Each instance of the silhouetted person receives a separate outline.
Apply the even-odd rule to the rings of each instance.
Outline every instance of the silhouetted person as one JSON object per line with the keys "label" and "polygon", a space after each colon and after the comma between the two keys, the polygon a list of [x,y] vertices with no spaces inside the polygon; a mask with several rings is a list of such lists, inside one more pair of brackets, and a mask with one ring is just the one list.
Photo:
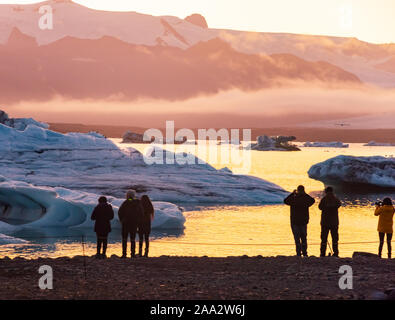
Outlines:
{"label": "silhouetted person", "polygon": [[[111,225],[110,221],[114,218],[114,214],[112,206],[108,203],[106,197],[103,196],[98,199],[99,203],[92,212],[91,219],[95,221],[94,230],[97,235],[97,251],[96,258],[105,258],[106,254],[108,239],[108,235],[111,231]],[[101,255],[101,247],[104,249]]]}
{"label": "silhouetted person", "polygon": [[139,256],[142,256],[143,241],[145,240],[145,251],[144,256],[148,258],[149,248],[149,237],[151,230],[151,222],[154,218],[154,208],[150,199],[147,195],[143,195],[141,199],[141,201],[143,209],[143,217],[140,224],[138,229],[139,237]]}
{"label": "silhouetted person", "polygon": [[131,247],[131,258],[135,257],[135,252],[136,244],[135,240],[138,227],[141,222],[143,214],[143,209],[140,200],[136,198],[136,194],[134,190],[127,191],[126,201],[124,201],[119,209],[118,214],[120,221],[122,225],[122,258],[126,258],[128,236],[130,233]]}
{"label": "silhouetted person", "polygon": [[376,206],[375,215],[379,217],[378,228],[380,244],[379,245],[379,251],[378,256],[381,258],[384,241],[385,235],[387,236],[388,259],[391,259],[391,243],[393,232],[393,218],[395,210],[390,198],[385,198],[382,203],[377,203]]}
{"label": "silhouetted person", "polygon": [[333,256],[338,257],[339,253],[338,246],[339,235],[338,231],[339,225],[339,219],[338,215],[341,204],[340,200],[335,196],[334,191],[332,187],[327,187],[325,190],[325,195],[320,202],[319,207],[322,212],[321,217],[321,241],[320,256],[325,258],[328,240],[328,236],[329,232],[331,233],[333,252]]}
{"label": "silhouetted person", "polygon": [[308,256],[307,251],[307,225],[309,221],[309,209],[315,202],[314,198],[313,198],[306,193],[304,186],[299,186],[296,190],[289,195],[285,200],[284,198],[284,203],[290,206],[290,213],[291,226],[296,246],[296,252],[297,256],[301,256],[303,254],[304,258]]}

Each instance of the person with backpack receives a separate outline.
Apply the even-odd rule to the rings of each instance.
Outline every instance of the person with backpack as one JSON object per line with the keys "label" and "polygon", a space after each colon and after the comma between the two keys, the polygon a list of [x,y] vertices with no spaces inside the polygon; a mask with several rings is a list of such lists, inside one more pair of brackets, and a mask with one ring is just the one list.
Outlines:
{"label": "person with backpack", "polygon": [[126,200],[124,201],[119,209],[118,214],[122,227],[122,258],[126,258],[127,254],[127,244],[129,235],[130,235],[131,247],[131,258],[135,258],[136,239],[135,241],[137,231],[142,219],[143,213],[143,208],[140,200],[136,196],[136,192],[133,190],[129,190],[126,195]]}
{"label": "person with backpack", "polygon": [[296,252],[297,256],[301,256],[303,254],[304,257],[308,257],[307,248],[307,226],[309,222],[309,209],[315,202],[315,200],[305,192],[305,187],[300,184],[297,189],[290,194],[285,200],[284,198],[284,203],[290,206],[290,213],[291,227],[295,242],[296,248]]}
{"label": "person with backpack", "polygon": [[320,202],[319,208],[322,212],[321,217],[321,238],[320,257],[325,257],[328,240],[328,235],[330,231],[332,240],[333,256],[338,257],[339,255],[338,243],[339,237],[338,229],[339,227],[339,219],[338,215],[341,204],[340,200],[335,196],[334,191],[332,187],[327,187],[325,190],[325,195]]}
{"label": "person with backpack", "polygon": [[[108,235],[111,231],[111,225],[110,221],[114,218],[114,212],[112,207],[107,201],[106,197],[103,196],[98,199],[99,204],[94,208],[90,219],[95,221],[94,230],[97,235],[97,251],[96,258],[102,259],[106,257],[106,253],[108,241]],[[101,251],[102,247],[103,249],[102,254]]]}
{"label": "person with backpack", "polygon": [[393,232],[393,218],[395,210],[391,198],[385,198],[382,203],[376,203],[375,216],[379,216],[378,228],[377,229],[379,233],[379,242],[380,240],[378,256],[381,258],[385,235],[386,235],[388,254],[388,258],[391,259],[391,243]]}
{"label": "person with backpack", "polygon": [[141,197],[141,201],[143,209],[143,216],[140,224],[138,229],[139,237],[139,255],[141,258],[142,254],[143,243],[145,239],[145,248],[144,257],[148,257],[149,249],[149,238],[151,230],[151,222],[154,218],[154,208],[150,199],[146,194]]}

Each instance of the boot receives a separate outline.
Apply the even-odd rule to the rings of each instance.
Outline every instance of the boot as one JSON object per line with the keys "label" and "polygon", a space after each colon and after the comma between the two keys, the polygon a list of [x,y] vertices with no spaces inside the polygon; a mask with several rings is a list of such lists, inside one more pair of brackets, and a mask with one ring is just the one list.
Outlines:
{"label": "boot", "polygon": [[390,243],[388,243],[388,259],[391,259],[391,254],[392,248]]}
{"label": "boot", "polygon": [[139,251],[138,256],[141,257],[142,257],[143,242],[142,240],[140,241],[139,242]]}
{"label": "boot", "polygon": [[134,258],[135,256],[136,243],[137,242],[133,241],[131,243],[131,258]]}
{"label": "boot", "polygon": [[123,238],[122,243],[122,257],[120,258],[126,258],[127,254],[126,256],[127,246],[127,240],[124,240]]}

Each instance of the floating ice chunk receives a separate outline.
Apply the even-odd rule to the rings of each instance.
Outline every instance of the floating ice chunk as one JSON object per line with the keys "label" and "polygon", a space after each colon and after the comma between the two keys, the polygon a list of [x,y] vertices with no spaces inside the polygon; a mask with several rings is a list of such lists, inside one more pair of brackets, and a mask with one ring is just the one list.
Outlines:
{"label": "floating ice chunk", "polygon": [[385,143],[379,142],[371,141],[368,143],[363,145],[366,146],[395,146],[395,143]]}
{"label": "floating ice chunk", "polygon": [[[0,211],[0,229],[5,228],[9,225],[36,227],[93,227],[93,222],[90,218],[94,207],[96,206],[99,195],[85,192],[69,190],[64,188],[58,188],[38,187],[22,182],[8,180],[0,176]],[[168,229],[181,229],[184,227],[185,219],[180,208],[174,204],[163,202],[153,202],[155,210],[155,218],[152,225],[153,228]],[[117,211],[123,200],[112,197],[108,197],[113,206],[115,214],[115,218],[112,223],[115,228],[120,227]]]}
{"label": "floating ice chunk", "polygon": [[342,142],[307,142],[300,146],[303,147],[309,147],[326,148],[349,148],[349,144],[345,144]]}
{"label": "floating ice chunk", "polygon": [[340,185],[348,185],[395,189],[395,158],[388,158],[379,156],[371,157],[338,156],[312,166],[308,172],[309,176],[314,179],[319,180],[327,184]]}

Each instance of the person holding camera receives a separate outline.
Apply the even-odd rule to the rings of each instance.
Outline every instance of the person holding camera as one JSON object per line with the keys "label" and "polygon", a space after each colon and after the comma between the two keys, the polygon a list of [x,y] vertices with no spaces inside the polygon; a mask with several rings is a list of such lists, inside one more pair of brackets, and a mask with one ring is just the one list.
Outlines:
{"label": "person holding camera", "polygon": [[309,208],[315,203],[315,199],[308,195],[305,191],[304,186],[300,185],[297,189],[292,192],[285,200],[284,198],[284,203],[290,206],[290,211],[291,227],[293,234],[296,246],[296,250],[297,256],[301,256],[303,254],[304,258],[308,256],[307,251],[307,225],[309,221]]}
{"label": "person holding camera", "polygon": [[379,216],[378,227],[377,229],[379,233],[379,239],[380,241],[378,254],[381,259],[385,235],[386,235],[387,244],[388,252],[388,258],[391,259],[391,243],[393,232],[393,218],[395,210],[391,198],[386,198],[381,202],[376,202],[375,216]]}
{"label": "person holding camera", "polygon": [[333,254],[334,258],[339,256],[338,242],[339,240],[339,209],[341,206],[341,201],[335,196],[334,191],[332,187],[327,187],[325,190],[325,195],[320,202],[319,208],[322,212],[321,217],[321,236],[320,257],[325,257],[328,240],[329,231],[331,234],[332,240]]}

